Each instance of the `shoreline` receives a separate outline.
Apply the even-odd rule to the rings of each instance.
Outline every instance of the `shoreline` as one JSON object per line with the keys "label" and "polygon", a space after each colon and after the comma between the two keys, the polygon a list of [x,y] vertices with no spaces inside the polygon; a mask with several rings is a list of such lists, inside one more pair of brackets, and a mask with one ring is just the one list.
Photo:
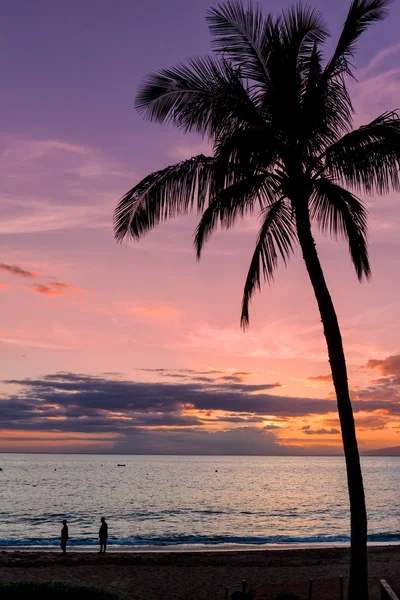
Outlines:
{"label": "shoreline", "polygon": [[[258,600],[275,600],[278,593],[295,593],[301,598],[307,597],[309,579],[313,579],[315,597],[319,600],[336,600],[339,596],[339,577],[343,575],[345,587],[348,580],[349,548],[344,547],[281,549],[226,550],[217,552],[212,550],[175,552],[165,550],[153,552],[135,551],[113,551],[103,554],[93,551],[77,551],[70,549],[65,556],[59,551],[48,551],[0,550],[0,581],[54,581],[100,588],[117,594],[121,600],[162,600],[169,598],[176,600],[206,600],[223,598],[227,586],[232,592],[240,589],[242,580],[246,580]],[[369,558],[370,600],[378,600],[380,596],[379,579],[386,579],[398,595],[400,591],[400,545],[369,546]]]}
{"label": "shoreline", "polygon": [[[298,542],[262,544],[199,544],[133,545],[115,544],[109,543],[107,546],[107,553],[119,554],[162,553],[180,554],[185,553],[201,553],[246,552],[250,552],[312,550],[330,549],[334,550],[339,549],[350,549],[350,541],[339,542],[316,542],[311,544],[306,542]],[[25,545],[0,545],[0,552],[49,553],[58,553],[60,549],[59,543],[52,545],[37,545],[33,546]],[[68,544],[67,548],[70,553],[83,553],[94,554],[98,553],[98,543],[91,544]],[[386,542],[378,542],[368,542],[368,548],[387,548],[400,546],[400,541]]]}

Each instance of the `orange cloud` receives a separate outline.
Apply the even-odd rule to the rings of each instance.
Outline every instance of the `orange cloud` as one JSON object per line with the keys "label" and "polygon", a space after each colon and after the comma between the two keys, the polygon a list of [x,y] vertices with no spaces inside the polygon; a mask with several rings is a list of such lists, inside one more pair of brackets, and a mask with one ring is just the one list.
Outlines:
{"label": "orange cloud", "polygon": [[55,296],[68,295],[72,292],[79,289],[75,286],[61,282],[52,282],[48,284],[25,284],[25,286],[30,288],[36,293],[47,296],[51,297]]}
{"label": "orange cloud", "polygon": [[367,362],[367,367],[378,371],[383,375],[395,375],[400,373],[400,354],[395,354],[381,360],[371,359]]}
{"label": "orange cloud", "polygon": [[[57,281],[54,277],[52,282],[44,284],[40,283],[24,284],[23,285],[32,289],[36,293],[50,297],[63,295],[67,295],[73,291],[77,290],[77,287],[63,282]],[[25,269],[17,265],[13,264],[0,263],[0,269],[12,275],[24,278],[35,278],[40,277],[40,273]],[[0,290],[5,290],[10,288],[12,284],[0,283]]]}
{"label": "orange cloud", "polygon": [[313,377],[308,377],[308,380],[311,381],[323,383],[324,384],[333,382],[332,381],[332,376],[331,374],[327,374],[325,375],[321,375]]}
{"label": "orange cloud", "polygon": [[102,451],[113,447],[119,436],[112,433],[108,434],[96,433],[97,434],[88,433],[82,434],[74,432],[64,432],[66,433],[39,431],[41,432],[28,432],[21,430],[10,431],[8,430],[0,430],[0,452],[7,452],[11,451],[24,452],[29,452],[33,451],[42,452],[70,452],[72,448],[74,452],[79,451],[85,452],[88,448],[92,451]]}
{"label": "orange cloud", "polygon": [[22,268],[17,265],[11,265],[3,263],[0,263],[0,270],[2,270],[10,274],[21,277],[28,278],[34,278],[39,276],[39,273],[32,271],[27,270]]}

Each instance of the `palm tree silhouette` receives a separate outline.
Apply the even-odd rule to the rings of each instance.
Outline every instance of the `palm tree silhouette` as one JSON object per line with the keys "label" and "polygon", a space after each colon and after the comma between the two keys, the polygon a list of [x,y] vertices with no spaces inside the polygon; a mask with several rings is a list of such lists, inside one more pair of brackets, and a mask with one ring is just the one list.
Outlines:
{"label": "palm tree silhouette", "polygon": [[309,7],[297,5],[277,17],[265,16],[256,5],[250,4],[245,9],[239,1],[231,0],[207,12],[214,56],[196,58],[150,75],[138,92],[135,106],[150,121],[171,123],[185,132],[197,132],[209,139],[213,147],[213,156],[200,155],[149,175],[129,191],[118,204],[114,217],[116,239],[140,238],[161,221],[195,210],[202,214],[195,236],[195,245],[199,259],[205,242],[216,227],[229,228],[243,215],[260,210],[262,222],[244,289],[241,320],[243,327],[249,324],[249,301],[263,278],[271,283],[280,256],[285,263],[299,243],[321,316],[336,395],[346,462],[351,516],[351,547],[349,599],[368,599],[367,554],[367,519],[363,483],[344,353],[338,321],[317,252],[311,226],[315,224],[324,233],[347,240],[352,261],[359,280],[371,276],[367,247],[367,211],[356,193],[387,193],[391,188],[400,189],[400,118],[396,112],[384,113],[368,124],[353,130],[353,109],[346,82],[353,74],[352,60],[358,38],[371,24],[385,17],[388,0],[353,0],[332,58],[323,60],[322,47],[329,34],[320,14]]}

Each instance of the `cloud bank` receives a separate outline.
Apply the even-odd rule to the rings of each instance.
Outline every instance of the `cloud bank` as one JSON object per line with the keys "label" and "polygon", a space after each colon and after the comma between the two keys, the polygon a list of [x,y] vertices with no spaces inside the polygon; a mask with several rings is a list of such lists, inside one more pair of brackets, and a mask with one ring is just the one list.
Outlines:
{"label": "cloud bank", "polygon": [[[160,369],[148,370],[161,374],[173,381],[145,382],[125,379],[117,374],[97,376],[65,372],[49,374],[39,378],[12,379],[2,382],[14,392],[0,399],[0,430],[29,433],[101,435],[112,441],[112,451],[149,453],[254,454],[298,454],[317,453],[317,448],[285,445],[286,441],[275,436],[281,425],[286,425],[292,418],[327,417],[323,426],[304,425],[300,431],[307,436],[338,436],[337,419],[331,416],[337,412],[335,400],[285,396],[273,392],[281,387],[279,383],[251,384],[245,382],[249,373],[235,372],[229,375],[221,371],[172,370]],[[360,429],[383,429],[389,416],[399,417],[400,413],[400,359],[396,356],[380,361],[369,361],[369,367],[386,374],[364,390],[358,390],[353,406]],[[393,395],[388,399],[386,388],[389,384]],[[394,385],[398,390],[393,394]]]}

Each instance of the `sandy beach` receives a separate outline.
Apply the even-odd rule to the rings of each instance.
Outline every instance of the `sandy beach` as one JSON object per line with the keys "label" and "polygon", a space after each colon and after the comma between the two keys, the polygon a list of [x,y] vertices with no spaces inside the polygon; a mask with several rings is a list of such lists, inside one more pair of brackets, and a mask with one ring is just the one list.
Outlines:
{"label": "sandy beach", "polygon": [[[93,552],[69,552],[65,557],[56,552],[0,551],[0,581],[34,580],[41,581],[56,581],[98,587],[118,594],[122,599],[139,600],[187,600],[223,600],[226,586],[233,591],[240,589],[241,582],[244,578],[254,591],[256,599],[275,600],[278,592],[295,592],[301,598],[307,598],[309,577],[313,579],[314,598],[320,600],[339,599],[339,576],[343,574],[346,584],[348,564],[348,549],[324,548],[323,549],[239,551],[227,552],[157,552],[153,553],[127,552],[111,552],[103,556]],[[396,593],[400,593],[400,546],[371,547],[369,553],[370,599],[376,600],[380,597],[379,578],[386,578]]]}

